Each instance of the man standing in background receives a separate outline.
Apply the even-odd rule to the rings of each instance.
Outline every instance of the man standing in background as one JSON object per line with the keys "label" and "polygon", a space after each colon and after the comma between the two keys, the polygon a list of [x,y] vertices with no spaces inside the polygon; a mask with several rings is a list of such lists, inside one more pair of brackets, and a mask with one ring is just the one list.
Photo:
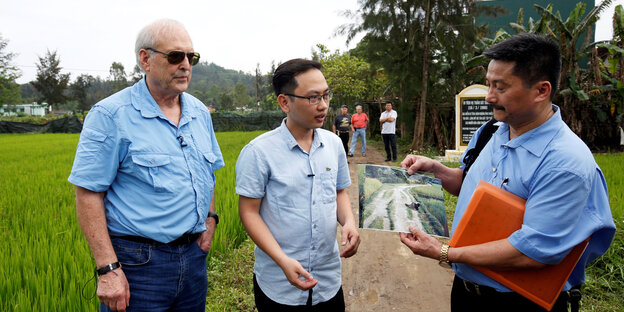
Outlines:
{"label": "man standing in background", "polygon": [[353,157],[356,144],[357,138],[360,137],[362,141],[362,156],[366,156],[366,128],[368,124],[369,120],[367,114],[362,112],[362,106],[357,104],[356,109],[356,113],[351,118],[351,129],[354,133],[352,137],[350,149],[348,155],[349,157]]}
{"label": "man standing in background", "polygon": [[96,104],[87,115],[81,134],[69,181],[76,186],[76,204],[77,218],[96,262],[97,281],[97,295],[101,302],[101,311],[205,311],[207,285],[206,259],[218,220],[214,203],[215,171],[225,165],[215,136],[210,114],[205,105],[186,92],[191,79],[192,67],[198,63],[200,54],[195,52],[189,35],[181,23],[171,20],[159,20],[142,29],[138,34],[135,46],[137,62],[145,73],[145,77],[134,85],[118,92]]}
{"label": "man standing in background", "polygon": [[334,133],[338,135],[342,141],[344,149],[346,154],[348,153],[348,149],[349,133],[351,122],[351,117],[348,113],[348,109],[346,105],[342,105],[341,110],[341,114],[336,116],[332,127]]}
{"label": "man standing in background", "polygon": [[396,161],[397,159],[396,134],[395,136],[396,128],[396,124],[397,112],[392,109],[392,102],[387,102],[385,106],[386,110],[382,112],[380,118],[381,128],[381,132],[382,136],[387,157],[386,157],[385,161]]}

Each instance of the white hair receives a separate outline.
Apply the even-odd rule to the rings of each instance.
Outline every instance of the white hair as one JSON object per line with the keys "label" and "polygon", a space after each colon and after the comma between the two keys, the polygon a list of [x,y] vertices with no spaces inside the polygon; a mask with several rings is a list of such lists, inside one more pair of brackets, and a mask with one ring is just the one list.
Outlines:
{"label": "white hair", "polygon": [[361,105],[357,105],[356,108],[357,110],[358,108],[362,109],[362,106]]}
{"label": "white hair", "polygon": [[[183,24],[173,19],[159,19],[146,26],[138,33],[135,45],[135,51],[137,64],[143,73],[144,71],[140,61],[139,53],[140,49],[155,48],[158,42],[158,39],[162,37],[173,36],[177,30],[182,29],[186,30]],[[153,53],[150,52],[153,58]]]}

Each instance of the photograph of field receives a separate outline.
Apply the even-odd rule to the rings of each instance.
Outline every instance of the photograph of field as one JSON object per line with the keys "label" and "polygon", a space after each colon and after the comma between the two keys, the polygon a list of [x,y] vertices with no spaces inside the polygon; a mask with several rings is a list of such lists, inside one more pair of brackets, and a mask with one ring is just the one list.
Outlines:
{"label": "photograph of field", "polygon": [[414,226],[427,233],[435,236],[448,237],[449,235],[445,211],[444,196],[440,180],[424,174],[409,175],[406,170],[401,168],[375,165],[358,165],[359,193],[359,227],[363,229],[370,229],[400,232],[409,232],[409,226]]}

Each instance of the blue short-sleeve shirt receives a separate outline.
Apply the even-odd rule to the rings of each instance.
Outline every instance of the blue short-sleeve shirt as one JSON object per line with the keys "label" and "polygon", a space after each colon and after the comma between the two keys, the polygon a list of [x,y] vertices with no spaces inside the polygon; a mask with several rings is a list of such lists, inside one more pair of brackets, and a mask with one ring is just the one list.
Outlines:
{"label": "blue short-sleeve shirt", "polygon": [[[509,135],[509,127],[506,123],[501,124],[468,172],[461,188],[452,227],[453,233],[462,216],[479,182],[483,180],[526,199],[525,213],[522,227],[511,235],[508,240],[518,251],[539,262],[552,265],[561,262],[572,248],[590,236],[592,237],[586,250],[564,287],[564,291],[584,282],[584,269],[587,264],[605,252],[614,238],[615,228],[610,209],[605,179],[590,150],[580,138],[574,134],[562,120],[559,108],[553,104],[554,115],[546,122],[539,127],[510,140]],[[475,283],[492,287],[507,293],[509,289],[465,264],[452,264],[456,274],[463,279]],[[473,137],[466,150],[475,146],[481,128]]]}
{"label": "blue short-sleeve shirt", "polygon": [[[236,165],[237,182],[236,193],[249,198],[261,198],[260,215],[283,251],[290,257],[298,261],[319,282],[314,288],[312,300],[313,305],[326,301],[335,296],[341,285],[341,263],[336,238],[337,212],[336,191],[346,188],[351,184],[346,156],[340,139],[331,132],[321,129],[315,129],[313,142],[309,153],[301,149],[285,124],[285,118],[281,126],[256,138],[242,149]],[[303,291],[291,285],[281,269],[266,253],[256,246],[254,271],[258,283],[263,292],[272,300],[282,304],[293,305],[305,305],[308,297],[308,291]]]}
{"label": "blue short-sleeve shirt", "polygon": [[145,79],[97,103],[90,111],[85,120],[69,180],[73,184],[95,192],[107,192],[104,199],[108,231],[113,236],[132,235],[146,237],[162,242],[169,242],[186,233],[197,233],[205,230],[205,224],[215,184],[214,171],[224,166],[223,158],[215,136],[209,110],[198,100],[185,92],[181,94],[181,116],[178,127],[166,118],[149,92]]}

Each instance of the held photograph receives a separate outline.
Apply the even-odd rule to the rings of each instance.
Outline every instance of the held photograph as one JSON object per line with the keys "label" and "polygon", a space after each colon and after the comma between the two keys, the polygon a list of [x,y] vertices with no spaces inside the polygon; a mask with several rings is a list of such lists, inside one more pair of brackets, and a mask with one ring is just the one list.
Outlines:
{"label": "held photograph", "polygon": [[442,190],[441,181],[428,174],[420,173],[409,175],[404,168],[375,165],[358,165],[359,197],[359,227],[363,229],[380,230],[409,233],[409,226],[414,226],[431,235],[443,237],[449,237],[449,232],[446,217],[443,191]]}

